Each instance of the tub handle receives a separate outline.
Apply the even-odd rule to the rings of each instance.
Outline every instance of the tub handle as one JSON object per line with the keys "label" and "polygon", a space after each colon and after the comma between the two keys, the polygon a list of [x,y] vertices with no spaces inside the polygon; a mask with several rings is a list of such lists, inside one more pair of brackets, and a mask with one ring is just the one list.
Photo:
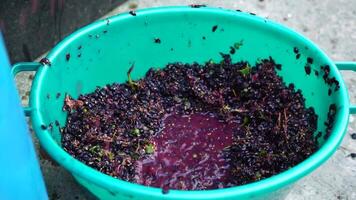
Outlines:
{"label": "tub handle", "polygon": [[[16,77],[17,74],[21,72],[30,71],[37,71],[38,69],[42,64],[38,62],[22,62],[14,64],[12,68],[11,67],[11,72],[14,77]],[[26,116],[30,116],[33,109],[32,107],[28,106],[24,106],[23,108]]]}
{"label": "tub handle", "polygon": [[[356,73],[356,62],[335,62],[336,65],[339,70],[348,70],[355,71]],[[354,105],[350,103],[350,114],[356,114],[356,105]]]}

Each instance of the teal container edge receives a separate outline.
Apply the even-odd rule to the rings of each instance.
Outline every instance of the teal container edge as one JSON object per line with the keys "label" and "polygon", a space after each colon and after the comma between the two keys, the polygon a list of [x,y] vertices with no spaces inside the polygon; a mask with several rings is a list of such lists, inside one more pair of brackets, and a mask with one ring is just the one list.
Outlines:
{"label": "teal container edge", "polygon": [[[351,70],[356,71],[356,62],[340,62],[334,63],[327,55],[308,39],[292,30],[269,20],[243,13],[221,9],[205,7],[203,8],[179,7],[162,7],[140,10],[136,12],[138,16],[147,17],[158,15],[165,17],[179,13],[187,13],[187,16],[182,15],[182,18],[196,14],[217,16],[228,19],[233,23],[235,19],[251,24],[262,29],[270,30],[274,34],[279,34],[303,44],[310,49],[309,51],[317,55],[322,62],[330,66],[331,72],[340,83],[340,90],[335,98],[338,103],[337,117],[331,135],[324,143],[319,150],[304,161],[296,166],[284,172],[266,179],[246,185],[223,189],[202,191],[186,191],[170,190],[168,194],[162,194],[161,189],[144,186],[127,182],[113,178],[87,166],[81,162],[75,159],[63,150],[48,131],[41,130],[40,126],[46,121],[43,112],[43,88],[50,87],[45,84],[46,76],[54,69],[56,65],[63,67],[65,61],[59,61],[51,66],[43,65],[36,63],[19,63],[14,66],[12,70],[14,75],[21,71],[37,71],[32,86],[29,107],[25,109],[27,115],[31,117],[33,126],[41,144],[49,154],[53,158],[73,174],[78,181],[92,192],[99,197],[102,195],[108,195],[113,199],[117,198],[128,199],[223,199],[252,199],[256,197],[265,198],[273,198],[277,195],[273,191],[287,189],[290,185],[314,170],[327,160],[336,150],[344,137],[348,123],[349,118],[349,114],[356,114],[356,109],[355,105],[350,105],[347,89],[338,70]],[[64,58],[65,50],[75,51],[70,46],[88,35],[88,33],[94,33],[98,30],[102,30],[109,22],[113,24],[118,24],[134,19],[130,14],[125,13],[106,19],[95,22],[77,31],[66,38],[60,43],[48,54],[47,58],[52,61],[57,61],[59,57]],[[94,46],[95,42],[90,43]],[[227,19],[227,23],[231,23]]]}
{"label": "teal container edge", "polygon": [[27,199],[32,200],[37,199],[46,200],[48,197],[42,175],[38,159],[30,132],[27,125],[18,93],[15,86],[15,83],[10,72],[11,67],[6,50],[1,31],[0,32],[0,89],[1,93],[0,106],[0,169],[0,199],[6,200],[15,199]]}

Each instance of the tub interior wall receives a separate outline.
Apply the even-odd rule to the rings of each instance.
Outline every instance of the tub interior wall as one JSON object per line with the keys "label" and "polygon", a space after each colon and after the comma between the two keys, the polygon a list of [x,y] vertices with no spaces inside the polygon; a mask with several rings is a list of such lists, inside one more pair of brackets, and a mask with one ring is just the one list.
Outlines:
{"label": "tub interior wall", "polygon": [[[221,62],[220,52],[228,54],[232,46],[242,44],[232,56],[234,62],[244,60],[254,64],[257,60],[272,57],[277,63],[282,64],[282,69],[278,73],[287,84],[293,83],[297,89],[301,89],[306,101],[306,105],[314,108],[318,116],[318,131],[325,133],[325,121],[330,103],[337,103],[339,92],[332,92],[331,96],[327,95],[329,87],[325,84],[320,66],[325,65],[323,57],[313,46],[304,43],[302,39],[270,28],[261,25],[272,22],[262,19],[244,20],[248,14],[241,13],[234,11],[226,15],[213,15],[203,11],[168,14],[163,18],[155,14],[149,16],[144,12],[138,12],[136,16],[126,15],[121,20],[113,19],[105,19],[97,23],[96,28],[86,29],[65,40],[62,45],[57,47],[51,52],[49,57],[52,63],[51,67],[42,67],[43,73],[35,79],[42,79],[39,84],[44,84],[39,91],[39,103],[37,107],[38,111],[42,113],[42,123],[47,125],[58,120],[62,128],[65,124],[66,113],[61,110],[66,93],[77,99],[78,95],[94,91],[96,87],[101,87],[115,82],[124,83],[127,79],[127,71],[133,65],[135,66],[132,74],[133,80],[143,77],[149,68],[161,68],[172,62],[190,63],[195,62],[203,63],[211,59],[215,62]],[[58,127],[54,126],[50,133],[59,145],[61,137]],[[311,75],[306,75],[305,66],[308,57],[312,58]],[[294,47],[299,50],[300,58],[296,58]],[[239,17],[230,19],[227,15],[239,15]],[[319,140],[321,146],[324,141],[322,136]],[[315,76],[315,71],[319,72],[319,76]],[[331,76],[335,72],[331,70]]]}

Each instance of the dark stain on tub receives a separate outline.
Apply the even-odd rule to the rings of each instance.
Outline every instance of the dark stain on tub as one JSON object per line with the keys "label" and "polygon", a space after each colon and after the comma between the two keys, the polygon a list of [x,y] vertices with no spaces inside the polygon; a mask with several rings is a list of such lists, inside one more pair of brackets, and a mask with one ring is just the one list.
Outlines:
{"label": "dark stain on tub", "polygon": [[71,56],[70,53],[67,53],[65,57],[67,62],[69,61]]}
{"label": "dark stain on tub", "polygon": [[328,92],[328,96],[331,96],[332,92],[332,91],[329,87]]}
{"label": "dark stain on tub", "polygon": [[304,68],[305,69],[305,73],[308,75],[312,74],[311,73],[311,68],[310,64],[306,64]]}
{"label": "dark stain on tub", "polygon": [[116,193],[113,192],[109,190],[107,191],[111,194],[109,195],[116,196]]}
{"label": "dark stain on tub", "polygon": [[329,109],[327,114],[327,118],[324,124],[326,127],[326,129],[324,137],[325,140],[329,138],[329,136],[330,136],[334,121],[335,121],[336,111],[337,111],[336,104],[330,104]]}
{"label": "dark stain on tub", "polygon": [[230,52],[229,50],[230,54],[235,54],[236,50],[233,46],[230,46]]}
{"label": "dark stain on tub", "polygon": [[206,40],[206,37],[204,36],[201,37],[203,38],[201,39]]}
{"label": "dark stain on tub", "polygon": [[248,14],[255,16],[256,14],[251,12]]}
{"label": "dark stain on tub", "polygon": [[330,72],[330,69],[329,65],[328,65],[321,66],[321,69],[324,73],[323,77],[325,80],[328,76]]}
{"label": "dark stain on tub", "polygon": [[307,57],[307,63],[312,64],[313,64],[313,58],[309,57]]}
{"label": "dark stain on tub", "polygon": [[44,57],[46,58],[43,58],[38,62],[41,63],[42,65],[46,65],[51,66],[51,62],[48,58]]}
{"label": "dark stain on tub", "polygon": [[206,5],[204,4],[190,4],[192,5],[188,5],[193,8],[197,8],[206,7]]}
{"label": "dark stain on tub", "polygon": [[236,9],[237,12],[243,12],[239,9]]}
{"label": "dark stain on tub", "polygon": [[81,57],[81,53],[80,52],[77,56],[79,59]]}
{"label": "dark stain on tub", "polygon": [[169,189],[165,188],[162,188],[161,192],[163,193],[161,194],[165,194],[164,195],[169,193]]}
{"label": "dark stain on tub", "polygon": [[58,92],[56,95],[56,99],[58,99],[61,95],[62,94]]}
{"label": "dark stain on tub", "polygon": [[47,126],[43,124],[40,126],[42,130],[46,130],[47,128]]}
{"label": "dark stain on tub", "polygon": [[51,123],[53,122],[49,123],[47,130],[51,132],[53,131],[53,123]]}
{"label": "dark stain on tub", "polygon": [[212,28],[212,32],[215,32],[217,30],[218,26],[219,25],[214,25]]}
{"label": "dark stain on tub", "polygon": [[133,16],[136,16],[137,15],[135,11],[133,10],[132,10],[128,12],[130,13],[129,14]]}
{"label": "dark stain on tub", "polygon": [[105,34],[109,31],[106,30],[104,30],[103,33]]}
{"label": "dark stain on tub", "polygon": [[79,45],[77,48],[79,51],[82,47],[82,45]]}
{"label": "dark stain on tub", "polygon": [[319,77],[317,76],[319,76],[319,71],[315,70],[314,71],[315,76]]}
{"label": "dark stain on tub", "polygon": [[158,44],[162,43],[161,42],[160,38],[154,38],[154,43]]}
{"label": "dark stain on tub", "polygon": [[296,46],[295,48],[294,46],[293,51],[295,53],[296,59],[299,59],[301,56],[300,52],[299,54],[299,50]]}
{"label": "dark stain on tub", "polygon": [[323,77],[324,82],[331,88],[334,86],[334,91],[338,91],[340,87],[339,81],[337,81],[335,77],[329,77],[330,73],[330,66],[328,65],[323,65],[325,66],[321,66],[321,71],[324,72]]}
{"label": "dark stain on tub", "polygon": [[50,99],[50,95],[51,94],[47,93],[46,98],[49,99]]}
{"label": "dark stain on tub", "polygon": [[110,25],[110,21],[107,17],[106,21],[106,25]]}
{"label": "dark stain on tub", "polygon": [[191,48],[192,46],[192,42],[189,38],[188,43],[188,48]]}
{"label": "dark stain on tub", "polygon": [[301,54],[299,53],[297,54],[296,55],[296,59],[299,59],[301,56]]}

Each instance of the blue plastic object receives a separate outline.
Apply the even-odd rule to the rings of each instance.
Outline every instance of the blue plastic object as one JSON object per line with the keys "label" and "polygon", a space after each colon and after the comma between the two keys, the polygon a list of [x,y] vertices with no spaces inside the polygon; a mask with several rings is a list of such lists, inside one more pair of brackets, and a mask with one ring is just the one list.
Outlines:
{"label": "blue plastic object", "polygon": [[10,72],[10,65],[5,48],[1,33],[0,34],[0,199],[3,200],[43,200],[47,200],[48,198],[33,144],[31,138],[25,119],[23,110],[21,106],[17,91],[14,84],[12,76]]}

